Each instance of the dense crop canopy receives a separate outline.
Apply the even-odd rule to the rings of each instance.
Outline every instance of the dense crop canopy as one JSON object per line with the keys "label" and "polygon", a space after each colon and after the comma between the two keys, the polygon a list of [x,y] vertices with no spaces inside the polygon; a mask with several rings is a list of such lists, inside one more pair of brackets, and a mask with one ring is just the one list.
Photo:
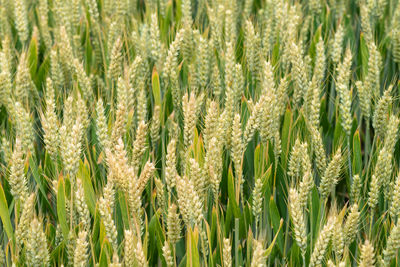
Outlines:
{"label": "dense crop canopy", "polygon": [[398,0],[108,0],[0,0],[0,266],[296,266],[399,266],[400,230],[400,150],[399,146],[400,4]]}

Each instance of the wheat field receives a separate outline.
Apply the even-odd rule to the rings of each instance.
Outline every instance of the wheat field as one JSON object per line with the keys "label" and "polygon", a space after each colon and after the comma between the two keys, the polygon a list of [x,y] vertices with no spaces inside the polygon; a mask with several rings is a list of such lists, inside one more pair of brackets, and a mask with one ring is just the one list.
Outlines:
{"label": "wheat field", "polygon": [[400,146],[398,142],[400,122],[400,1],[392,0],[0,0],[0,266],[94,266],[219,266],[223,267],[300,266],[400,266]]}

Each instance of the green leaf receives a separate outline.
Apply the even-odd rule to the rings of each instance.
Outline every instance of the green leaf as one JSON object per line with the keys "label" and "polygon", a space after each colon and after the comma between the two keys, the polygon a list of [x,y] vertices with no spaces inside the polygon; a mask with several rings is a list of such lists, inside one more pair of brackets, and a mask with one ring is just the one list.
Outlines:
{"label": "green leaf", "polygon": [[152,88],[154,100],[155,105],[157,105],[161,107],[161,94],[160,85],[159,76],[156,69],[153,70],[152,79]]}
{"label": "green leaf", "polygon": [[88,164],[86,161],[85,164],[81,164],[80,173],[79,178],[81,179],[84,190],[85,198],[89,210],[93,217],[95,215],[96,199],[95,193],[93,188],[88,167],[86,164]]}
{"label": "green leaf", "polygon": [[57,212],[58,218],[64,238],[66,239],[68,238],[69,228],[67,224],[66,215],[66,205],[65,190],[65,186],[64,181],[62,177],[61,176],[58,182],[57,199]]}
{"label": "green leaf", "polygon": [[275,239],[279,240],[277,244],[281,252],[283,252],[283,234],[279,234],[279,232],[282,226],[282,220],[277,206],[273,198],[271,196],[269,203],[269,212],[271,220],[272,226],[272,228],[276,231],[274,231],[276,234]]}
{"label": "green leaf", "polygon": [[276,42],[273,48],[271,61],[273,66],[276,66],[274,65],[278,64],[280,57],[279,52],[280,52],[279,50],[280,46],[280,41],[278,37],[276,41]]}
{"label": "green leaf", "polygon": [[312,236],[312,240],[314,240],[317,236],[319,228],[319,225],[320,219],[322,215],[320,211],[320,206],[324,204],[319,202],[319,193],[315,186],[312,190],[311,195],[311,200],[310,219],[310,231]]}
{"label": "green leaf", "polygon": [[[159,255],[162,255],[163,252],[162,249],[164,243],[165,237],[163,233],[162,228],[160,224],[160,220],[159,218],[161,210],[159,209],[154,215],[151,219],[149,225],[148,229],[149,235],[150,240],[149,241],[150,244],[156,244],[156,248],[158,252]],[[154,249],[154,246],[151,247]]]}
{"label": "green leaf", "polygon": [[217,229],[219,226],[219,222],[217,212],[217,210],[215,206],[212,208],[211,219],[210,236],[210,243],[213,244],[215,243],[215,241]]}
{"label": "green leaf", "polygon": [[120,214],[121,216],[117,216],[120,220],[122,216],[122,222],[123,220],[124,225],[129,226],[129,221],[128,216],[129,218],[129,212],[127,203],[128,203],[126,198],[123,192],[119,191],[118,192],[117,196],[118,196],[120,210]]}
{"label": "green leaf", "polygon": [[[32,175],[36,182],[39,188],[39,190],[42,195],[41,201],[42,200],[44,200],[44,202],[46,205],[48,211],[51,212],[52,215],[55,216],[55,214],[50,203],[49,202],[47,196],[47,191],[45,187],[45,185],[42,178],[43,178],[43,175],[41,175],[42,169],[39,169],[36,164],[32,157],[29,157],[29,165]],[[39,171],[39,170],[40,170],[40,174]]]}
{"label": "green leaf", "polygon": [[42,61],[36,73],[35,78],[35,85],[39,86],[44,83],[46,77],[50,66],[50,58],[47,54]]}
{"label": "green leaf", "polygon": [[271,175],[272,171],[272,165],[270,165],[270,166],[266,171],[260,178],[260,180],[261,178],[263,182],[262,191],[261,191],[264,196],[267,189],[269,180],[273,176]]}
{"label": "green leaf", "polygon": [[361,67],[360,72],[361,72],[360,76],[364,78],[367,73],[368,65],[369,54],[368,56],[368,47],[366,42],[364,38],[364,34],[362,33],[360,34],[359,51],[359,58],[360,62],[359,63]]}
{"label": "green leaf", "polygon": [[179,267],[183,267],[186,266],[187,259],[187,255],[185,254],[183,258],[182,257],[180,264],[179,262]]}
{"label": "green leaf", "polygon": [[36,37],[33,37],[31,40],[28,50],[27,58],[28,60],[28,64],[30,71],[31,77],[32,75],[33,80],[35,80],[34,78],[35,76],[38,63],[38,45]]}
{"label": "green leaf", "polygon": [[261,172],[261,160],[262,162],[261,156],[262,158],[261,152],[260,143],[254,150],[254,171],[255,177],[258,177]]}
{"label": "green leaf", "polygon": [[353,173],[356,174],[361,174],[362,168],[363,168],[362,163],[362,159],[361,144],[359,131],[357,130],[354,135],[353,138]]}
{"label": "green leaf", "polygon": [[58,262],[61,254],[62,254],[63,249],[64,251],[65,243],[66,242],[64,239],[64,241],[60,243],[57,247],[56,246],[52,252],[51,250],[50,259],[51,259],[55,261],[56,262]]}
{"label": "green leaf", "polygon": [[231,228],[230,226],[232,222],[233,218],[233,211],[232,204],[231,202],[236,200],[234,200],[228,199],[228,202],[225,217],[225,236],[229,236],[230,230],[231,232]]}
{"label": "green leaf", "polygon": [[[344,142],[345,145],[346,141],[346,138],[345,140],[346,134],[343,129],[341,124],[342,120],[342,118],[340,115],[336,117],[336,121],[334,129],[334,135],[332,149],[333,152],[337,150]],[[337,103],[339,103],[339,97],[337,97]]]}
{"label": "green leaf", "polygon": [[2,220],[3,226],[9,239],[13,239],[14,237],[12,225],[11,223],[9,211],[7,202],[2,185],[0,184],[0,216]]}
{"label": "green leaf", "polygon": [[283,219],[280,219],[279,224],[279,228],[274,228],[277,229],[276,232],[275,236],[269,247],[267,248],[265,256],[268,257],[271,253],[276,241],[278,240],[278,244],[279,242],[279,238],[278,238],[279,236],[282,237],[282,234],[280,234],[283,223]]}
{"label": "green leaf", "polygon": [[319,39],[321,35],[321,27],[320,25],[314,34],[312,41],[310,45],[309,52],[310,56],[314,59],[314,65],[316,60],[316,58],[315,60],[316,54],[316,46],[319,41]]}
{"label": "green leaf", "polygon": [[288,157],[290,149],[290,143],[291,129],[293,121],[292,116],[292,112],[288,109],[287,109],[284,116],[283,124],[282,129],[281,144],[282,150],[281,163],[283,168],[286,169]]}
{"label": "green leaf", "polygon": [[236,218],[240,217],[240,209],[236,200],[234,179],[233,175],[232,170],[233,169],[229,168],[227,180],[228,180],[228,193],[230,206],[234,215]]}
{"label": "green leaf", "polygon": [[[92,59],[93,59],[92,47],[91,42],[91,31],[86,31],[85,38],[84,42],[85,42],[84,47],[85,53],[84,52],[85,61],[84,59],[86,73],[90,71],[90,65],[94,63]],[[99,37],[97,36],[93,37],[95,38]],[[81,44],[81,39],[80,42]]]}
{"label": "green leaf", "polygon": [[[269,157],[272,155],[268,154],[269,150],[269,144],[265,145],[266,144],[258,144],[254,151],[254,177],[258,178],[265,174],[266,168],[266,167],[270,165],[269,162]],[[273,151],[273,149],[270,150]],[[272,157],[273,159],[273,154]]]}
{"label": "green leaf", "polygon": [[196,228],[192,230],[189,228],[187,232],[188,236],[187,243],[187,259],[186,266],[189,267],[196,267],[200,266],[200,260],[198,248],[198,244],[199,236],[198,229]]}
{"label": "green leaf", "polygon": [[106,244],[104,243],[101,249],[101,252],[99,260],[99,267],[107,267],[108,265],[107,257]]}

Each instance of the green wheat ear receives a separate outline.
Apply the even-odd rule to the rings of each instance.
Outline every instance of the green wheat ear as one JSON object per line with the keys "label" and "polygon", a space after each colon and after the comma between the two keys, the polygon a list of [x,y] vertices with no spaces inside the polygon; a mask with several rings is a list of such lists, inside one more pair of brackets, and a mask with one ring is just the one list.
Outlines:
{"label": "green wheat ear", "polygon": [[295,238],[301,250],[304,259],[307,247],[307,235],[305,222],[303,210],[302,209],[300,200],[299,195],[296,189],[292,188],[291,188],[289,192],[289,209],[293,225]]}
{"label": "green wheat ear", "polygon": [[163,256],[165,260],[168,267],[173,266],[174,266],[174,261],[171,250],[170,246],[168,242],[169,241],[165,241],[162,249],[163,253]]}
{"label": "green wheat ear", "polygon": [[329,194],[334,188],[338,182],[338,179],[340,174],[342,157],[341,153],[341,149],[339,148],[328,165],[325,171],[324,175],[321,180],[320,188],[319,188],[321,195],[323,198],[327,198]]}
{"label": "green wheat ear", "polygon": [[177,206],[175,204],[171,204],[168,208],[167,221],[167,237],[169,242],[173,245],[181,238],[181,220],[179,216],[179,214],[177,210]]}
{"label": "green wheat ear", "polygon": [[261,241],[255,240],[253,240],[253,254],[251,262],[251,266],[266,266],[265,261],[265,250]]}
{"label": "green wheat ear", "polygon": [[231,267],[232,265],[231,247],[230,240],[229,238],[224,238],[223,241],[223,259],[224,267]]}
{"label": "green wheat ear", "polygon": [[361,247],[361,253],[359,266],[365,267],[370,266],[374,266],[375,260],[375,256],[374,258],[375,253],[374,252],[374,248],[370,242],[369,241],[367,239]]}
{"label": "green wheat ear", "polygon": [[3,249],[0,249],[0,264],[4,265],[5,263],[5,255]]}
{"label": "green wheat ear", "polygon": [[333,235],[333,231],[335,226],[336,217],[330,217],[327,222],[323,227],[319,234],[317,241],[315,244],[310,260],[310,266],[317,266],[322,263],[330,241],[331,241]]}
{"label": "green wheat ear", "polygon": [[26,178],[24,170],[24,161],[21,141],[17,136],[15,143],[14,149],[12,154],[10,172],[9,182],[11,187],[11,193],[16,200],[20,200],[23,204],[25,202],[28,196],[27,178]]}
{"label": "green wheat ear", "polygon": [[37,219],[39,218],[35,218],[31,221],[29,229],[27,233],[26,247],[26,251],[27,263],[31,266],[50,266],[50,262],[49,255],[45,233],[43,231],[43,227],[42,222]]}
{"label": "green wheat ear", "polygon": [[385,264],[389,264],[394,257],[398,250],[400,246],[399,247],[400,233],[400,228],[396,224],[392,229],[390,233],[386,247],[383,252],[383,257]]}
{"label": "green wheat ear", "polygon": [[74,266],[86,266],[87,258],[87,250],[88,246],[87,237],[87,232],[85,231],[79,231],[77,242],[74,254]]}
{"label": "green wheat ear", "polygon": [[124,245],[124,255],[125,253],[124,259],[125,265],[129,266],[133,266],[135,263],[135,255],[134,248],[135,250],[134,244],[135,236],[132,230],[125,230],[124,233],[125,238]]}

